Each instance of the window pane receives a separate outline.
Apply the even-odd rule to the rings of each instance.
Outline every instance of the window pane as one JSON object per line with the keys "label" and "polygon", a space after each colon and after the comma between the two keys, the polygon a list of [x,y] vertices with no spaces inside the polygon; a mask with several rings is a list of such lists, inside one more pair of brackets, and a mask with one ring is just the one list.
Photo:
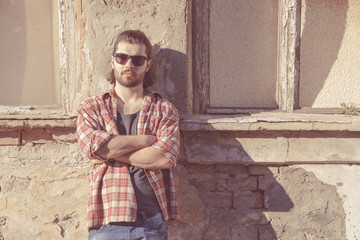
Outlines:
{"label": "window pane", "polygon": [[360,46],[360,6],[358,0],[341,0],[337,1],[329,0],[304,0],[302,3],[302,19],[301,50],[300,59],[301,63],[300,84],[300,107],[306,107],[323,108],[340,107],[340,103],[356,104],[360,104],[360,56],[359,52]]}
{"label": "window pane", "polygon": [[277,0],[230,0],[224,1],[212,0],[210,10],[210,107],[262,107],[277,108],[276,95],[277,63],[277,37],[278,7]]}
{"label": "window pane", "polygon": [[0,62],[0,105],[42,105],[55,104],[59,103],[59,72],[58,49],[58,20],[57,1],[49,0],[40,0],[32,1],[19,0],[15,1],[0,1],[0,20],[1,42],[0,49],[1,53]]}

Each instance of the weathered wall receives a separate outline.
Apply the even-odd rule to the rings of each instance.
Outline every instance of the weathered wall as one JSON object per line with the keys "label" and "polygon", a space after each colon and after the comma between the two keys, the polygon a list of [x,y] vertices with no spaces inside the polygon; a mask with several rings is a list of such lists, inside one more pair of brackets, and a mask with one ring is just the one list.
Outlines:
{"label": "weathered wall", "polygon": [[[332,165],[298,165],[294,166],[223,164],[221,158],[218,163],[203,164],[197,163],[190,163],[183,149],[181,158],[175,171],[180,210],[180,219],[170,224],[169,231],[170,239],[317,239],[355,239],[360,234],[357,225],[360,219],[356,213],[360,206],[356,200],[360,197],[360,193],[353,190],[358,188],[359,177],[355,174],[359,171],[360,166]],[[80,154],[74,134],[75,128],[61,128],[15,129],[1,133],[0,143],[1,169],[0,216],[0,239],[85,239],[87,235],[85,222],[88,186],[89,163]],[[213,159],[211,151],[207,152],[202,151],[203,156]],[[183,142],[184,149],[190,143],[188,135]],[[218,148],[219,152],[228,152],[228,146]],[[215,142],[222,138],[214,137]]]}
{"label": "weathered wall", "polygon": [[359,1],[355,0],[304,0],[302,3],[302,19],[301,48],[300,59],[301,63],[300,86],[300,107],[338,107],[342,103],[355,104],[360,105],[359,89],[355,86],[360,86],[360,57],[357,51],[353,51],[360,48],[359,37],[360,39],[360,29],[358,28],[360,21],[359,13],[360,9]]}
{"label": "weathered wall", "polygon": [[[359,117],[331,116],[307,116],[296,114],[275,113],[267,116],[214,117],[210,120],[195,116],[193,120],[186,119],[182,121],[182,153],[175,172],[180,211],[180,218],[169,225],[170,239],[228,239],[241,240],[298,239],[302,240],[335,239],[359,239],[360,205],[357,201],[360,197],[359,185],[360,155],[358,148],[360,127]],[[64,118],[60,119],[37,116],[0,116],[0,240],[47,239],[88,239],[85,221],[88,190],[89,161],[80,154],[75,135],[75,118]],[[101,0],[83,1],[71,1],[71,8],[83,6],[79,9],[71,9],[81,15],[77,17],[79,34],[76,38],[77,50],[71,60],[76,64],[79,89],[73,89],[71,95],[80,99],[99,93],[108,88],[105,77],[110,68],[110,55],[114,38],[119,31],[131,28],[140,28],[148,35],[153,43],[159,67],[159,81],[156,88],[165,96],[174,102],[185,117],[191,108],[191,67],[188,46],[191,42],[188,29],[191,22],[188,0],[129,1]]]}
{"label": "weathered wall", "polygon": [[88,163],[80,154],[74,133],[75,129],[71,128],[28,128],[10,129],[6,131],[2,128],[0,132],[0,173],[0,239],[12,240],[31,239],[85,239],[86,229],[85,221],[88,191],[87,187],[88,183],[87,177],[89,172]]}
{"label": "weathered wall", "polygon": [[161,0],[125,2],[127,1],[83,1],[83,16],[85,28],[84,31],[85,38],[84,42],[83,59],[82,90],[83,96],[99,94],[110,87],[105,78],[107,74],[111,69],[110,61],[114,43],[118,34],[122,31],[129,29],[139,29],[145,32],[152,44],[158,71],[158,81],[157,90],[161,92],[163,96],[177,103],[179,110],[184,113],[189,109],[189,103],[187,93],[188,84],[187,77],[187,59],[186,55],[187,47],[187,1],[183,0],[179,1]]}

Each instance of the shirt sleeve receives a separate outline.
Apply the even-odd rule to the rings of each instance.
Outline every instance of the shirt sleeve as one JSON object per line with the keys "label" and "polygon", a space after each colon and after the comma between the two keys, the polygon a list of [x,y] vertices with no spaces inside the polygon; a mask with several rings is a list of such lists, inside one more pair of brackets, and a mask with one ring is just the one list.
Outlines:
{"label": "shirt sleeve", "polygon": [[177,109],[173,105],[169,103],[169,106],[167,106],[165,111],[161,111],[164,113],[160,121],[159,127],[156,134],[158,141],[151,146],[161,151],[173,164],[175,167],[179,154],[180,143],[179,126],[179,115]]}
{"label": "shirt sleeve", "polygon": [[77,137],[80,148],[83,153],[90,158],[96,158],[102,160],[107,160],[95,154],[95,152],[99,150],[102,145],[109,141],[113,134],[103,130],[99,116],[94,109],[95,104],[90,104],[89,101],[82,103],[79,107],[78,111],[77,128]]}

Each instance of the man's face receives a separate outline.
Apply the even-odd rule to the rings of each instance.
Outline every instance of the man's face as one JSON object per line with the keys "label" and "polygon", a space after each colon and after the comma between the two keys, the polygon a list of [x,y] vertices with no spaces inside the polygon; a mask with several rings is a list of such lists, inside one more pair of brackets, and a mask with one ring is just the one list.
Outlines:
{"label": "man's face", "polygon": [[143,81],[146,73],[150,68],[151,64],[151,60],[147,60],[146,49],[146,46],[143,44],[133,44],[126,42],[119,42],[116,53],[113,55],[120,54],[126,54],[122,56],[141,56],[146,57],[143,66],[136,66],[136,61],[139,59],[129,58],[126,62],[126,57],[123,63],[117,63],[121,60],[120,57],[116,57],[112,56],[111,64],[114,70],[114,74],[116,83],[128,88],[136,87],[143,84]]}

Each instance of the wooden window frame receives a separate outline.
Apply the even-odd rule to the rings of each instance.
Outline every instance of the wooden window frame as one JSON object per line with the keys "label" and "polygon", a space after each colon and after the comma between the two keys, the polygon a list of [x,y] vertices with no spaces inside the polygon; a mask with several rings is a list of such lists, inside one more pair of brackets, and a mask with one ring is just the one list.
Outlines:
{"label": "wooden window frame", "polygon": [[[278,97],[279,110],[287,112],[292,112],[299,108],[299,90],[300,68],[300,45],[301,23],[301,0],[279,0],[278,23],[277,70]],[[199,0],[192,2],[192,34],[193,32],[192,45],[193,61],[192,65],[193,91],[193,113],[198,114],[231,114],[252,113],[266,111],[271,109],[257,108],[226,108],[210,107],[210,67],[209,69],[210,57],[210,0]]]}
{"label": "wooden window frame", "polygon": [[60,81],[60,104],[48,105],[11,106],[0,105],[0,119],[59,119],[74,118],[76,113],[74,108],[76,104],[77,95],[81,85],[79,74],[81,74],[81,49],[81,43],[80,34],[83,29],[81,15],[81,0],[72,1],[62,0],[57,0],[59,15],[59,59]]}

